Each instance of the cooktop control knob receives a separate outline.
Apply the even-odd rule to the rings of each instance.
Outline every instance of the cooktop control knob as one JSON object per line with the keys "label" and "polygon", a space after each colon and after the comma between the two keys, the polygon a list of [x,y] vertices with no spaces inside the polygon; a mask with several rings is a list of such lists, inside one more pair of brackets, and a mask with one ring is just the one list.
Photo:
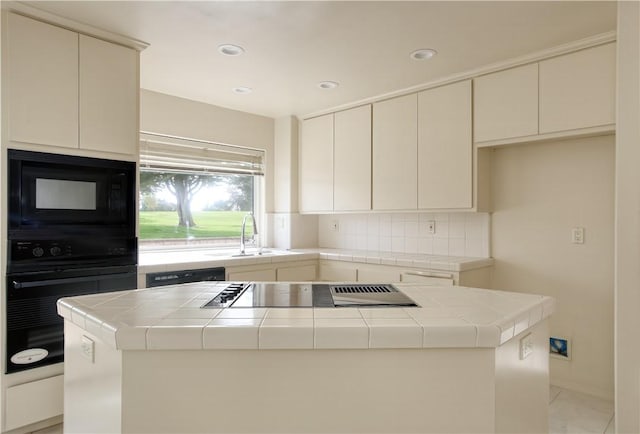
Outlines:
{"label": "cooktop control knob", "polygon": [[55,246],[50,248],[50,254],[53,256],[57,256],[61,254],[62,252],[61,248],[57,246]]}
{"label": "cooktop control knob", "polygon": [[33,256],[36,257],[42,257],[44,253],[44,249],[41,247],[35,247],[32,251]]}

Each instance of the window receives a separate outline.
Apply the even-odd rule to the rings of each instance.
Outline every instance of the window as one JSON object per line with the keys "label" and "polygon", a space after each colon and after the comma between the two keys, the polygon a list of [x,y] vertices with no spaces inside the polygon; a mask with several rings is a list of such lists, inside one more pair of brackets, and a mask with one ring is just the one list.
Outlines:
{"label": "window", "polygon": [[[139,239],[142,247],[177,246],[238,246],[243,217],[251,211],[259,221],[261,213],[260,189],[263,172],[263,151],[146,133],[141,133],[139,218]],[[252,225],[247,225],[246,236],[252,236]]]}

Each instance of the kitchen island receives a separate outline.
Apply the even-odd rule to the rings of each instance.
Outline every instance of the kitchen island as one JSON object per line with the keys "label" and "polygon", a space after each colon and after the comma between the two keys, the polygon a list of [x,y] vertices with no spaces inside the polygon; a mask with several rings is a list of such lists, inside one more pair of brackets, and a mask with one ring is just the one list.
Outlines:
{"label": "kitchen island", "polygon": [[548,383],[548,318],[555,306],[550,297],[462,287],[430,287],[417,284],[393,284],[417,303],[419,307],[359,308],[200,308],[226,288],[229,282],[203,282],[150,289],[69,298],[58,301],[58,311],[65,319],[65,432],[127,432],[310,433],[543,432],[547,431]]}

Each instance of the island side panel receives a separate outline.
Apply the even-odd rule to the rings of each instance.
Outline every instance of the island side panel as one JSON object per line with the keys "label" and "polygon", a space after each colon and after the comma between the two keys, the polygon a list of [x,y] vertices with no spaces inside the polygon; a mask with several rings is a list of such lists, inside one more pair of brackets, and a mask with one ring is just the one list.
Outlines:
{"label": "island side panel", "polygon": [[494,391],[495,349],[313,350],[167,351],[124,351],[123,412],[123,433],[187,433],[192,432],[227,433],[423,433],[434,432],[479,433],[494,432],[495,398]]}
{"label": "island side panel", "polygon": [[[537,433],[548,432],[549,370],[549,342],[548,319],[523,332],[496,349],[496,433]],[[530,340],[532,347],[532,353],[524,359],[520,359],[520,347],[523,340]]]}
{"label": "island side panel", "polygon": [[[122,352],[114,349],[92,334],[82,329],[70,321],[65,319],[64,403],[64,433],[121,433],[121,415],[122,393],[121,383],[122,373]],[[88,339],[94,342],[94,356],[92,361],[83,350],[83,338]]]}

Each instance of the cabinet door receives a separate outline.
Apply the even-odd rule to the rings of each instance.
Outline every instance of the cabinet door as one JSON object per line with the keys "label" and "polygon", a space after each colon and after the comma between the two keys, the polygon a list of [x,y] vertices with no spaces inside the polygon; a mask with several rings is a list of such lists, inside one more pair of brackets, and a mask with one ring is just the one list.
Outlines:
{"label": "cabinet door", "polygon": [[64,381],[64,375],[58,375],[56,376],[47,378],[9,387],[7,387],[4,400],[6,408],[5,430],[11,430],[51,418],[62,414],[63,410],[64,392],[63,393]]}
{"label": "cabinet door", "polygon": [[401,278],[401,274],[399,270],[393,269],[389,269],[378,267],[363,267],[358,269],[357,281],[365,283],[389,283],[400,282]]}
{"label": "cabinet door", "polygon": [[530,64],[478,77],[473,80],[474,106],[474,141],[478,142],[534,135],[538,134],[538,64]]}
{"label": "cabinet door", "polygon": [[369,105],[335,113],[334,126],[334,211],[362,211],[371,209],[371,105]]}
{"label": "cabinet door", "polygon": [[229,270],[227,274],[227,281],[253,281],[272,282],[276,281],[276,269],[264,269],[262,270],[257,270],[239,271]]}
{"label": "cabinet door", "polygon": [[299,154],[299,203],[300,211],[306,212],[315,211],[333,211],[333,114],[332,114],[303,121]]}
{"label": "cabinet door", "polygon": [[454,286],[454,281],[453,277],[437,277],[428,275],[428,273],[417,271],[408,271],[401,274],[401,281],[407,283],[420,283],[426,286]]}
{"label": "cabinet door", "polygon": [[297,282],[312,281],[316,280],[316,265],[306,265],[304,266],[286,267],[277,269],[277,280],[280,281]]}
{"label": "cabinet door", "polygon": [[540,133],[546,133],[611,124],[615,122],[615,97],[616,53],[615,42],[604,45],[579,51],[540,62]]}
{"label": "cabinet door", "polygon": [[417,208],[417,93],[400,97],[373,104],[373,146],[372,150],[373,160],[373,186],[373,210],[408,210]]}
{"label": "cabinet door", "polygon": [[473,168],[471,94],[471,80],[461,82],[421,92],[418,96],[418,207],[422,209],[453,208],[471,208],[473,196]]}
{"label": "cabinet door", "polygon": [[319,270],[319,280],[331,282],[357,282],[357,269],[354,265],[349,265],[330,263],[320,263]]}
{"label": "cabinet door", "polygon": [[80,83],[79,87],[80,109],[80,148],[134,155],[138,155],[138,54],[135,50],[80,34]]}
{"label": "cabinet door", "polygon": [[14,141],[74,148],[78,148],[78,34],[67,30],[15,14],[9,14],[8,23],[8,118],[9,140]]}

